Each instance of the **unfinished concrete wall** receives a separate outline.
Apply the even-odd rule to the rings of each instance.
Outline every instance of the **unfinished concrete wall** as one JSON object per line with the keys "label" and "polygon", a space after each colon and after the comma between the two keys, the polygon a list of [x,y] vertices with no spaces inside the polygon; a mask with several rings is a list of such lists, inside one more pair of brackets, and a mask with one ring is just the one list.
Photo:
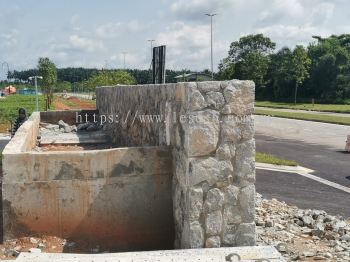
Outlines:
{"label": "unfinished concrete wall", "polygon": [[[176,84],[147,86],[128,86],[102,87],[97,90],[97,107],[102,115],[118,115],[122,122],[111,123],[107,124],[109,133],[116,143],[123,145],[161,145],[168,144],[172,146],[174,176],[172,185],[176,241],[175,248],[189,248],[254,245],[255,241],[254,207],[255,201],[255,160],[254,123],[252,115],[254,108],[254,82],[234,80],[222,82],[180,83]],[[161,122],[148,121],[142,122],[139,115],[160,115]]]}
{"label": "unfinished concrete wall", "polygon": [[[73,240],[84,240],[109,250],[133,250],[172,249],[174,239],[174,225],[173,221],[171,188],[172,180],[172,160],[169,148],[163,147],[132,148],[63,152],[30,152],[27,146],[20,147],[16,145],[22,145],[36,125],[37,121],[29,121],[24,124],[3,152],[3,220],[4,238],[9,239],[22,236],[37,235],[51,235],[63,237]],[[18,135],[26,130],[28,131],[24,137]]]}

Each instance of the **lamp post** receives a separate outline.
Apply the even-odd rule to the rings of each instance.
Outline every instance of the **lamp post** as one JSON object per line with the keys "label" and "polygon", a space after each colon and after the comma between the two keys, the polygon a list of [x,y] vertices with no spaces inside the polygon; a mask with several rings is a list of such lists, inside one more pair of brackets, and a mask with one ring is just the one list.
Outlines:
{"label": "lamp post", "polygon": [[9,70],[10,72],[9,68],[9,64],[5,61],[2,63],[2,71],[4,67],[5,64],[7,67],[7,77],[8,79]]}
{"label": "lamp post", "polygon": [[37,79],[43,79],[43,77],[41,76],[33,76],[28,78],[30,79],[28,80],[33,80],[34,78],[35,86],[35,90],[36,94],[35,101],[35,111],[37,112],[39,111],[38,98],[38,94]]}
{"label": "lamp post", "polygon": [[213,64],[213,17],[217,15],[218,14],[205,14],[205,15],[210,17],[211,21],[211,70],[212,80],[214,79]]}
{"label": "lamp post", "polygon": [[151,39],[150,39],[146,41],[150,42],[151,48],[151,61],[153,61],[153,42],[155,42],[155,40]]}
{"label": "lamp post", "polygon": [[127,52],[122,52],[123,56],[123,61],[124,71],[126,68],[126,56]]}

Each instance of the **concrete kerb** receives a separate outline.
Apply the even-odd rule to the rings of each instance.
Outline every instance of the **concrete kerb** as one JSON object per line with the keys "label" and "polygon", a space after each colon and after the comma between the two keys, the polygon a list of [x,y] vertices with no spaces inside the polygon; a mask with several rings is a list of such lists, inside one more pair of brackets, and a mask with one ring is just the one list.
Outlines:
{"label": "concrete kerb", "polygon": [[350,188],[333,182],[319,177],[311,174],[312,172],[313,174],[314,170],[299,166],[291,167],[293,166],[282,166],[269,164],[261,163],[256,163],[256,169],[272,171],[276,172],[291,173],[297,174],[313,180],[326,185],[337,189],[350,194]]}

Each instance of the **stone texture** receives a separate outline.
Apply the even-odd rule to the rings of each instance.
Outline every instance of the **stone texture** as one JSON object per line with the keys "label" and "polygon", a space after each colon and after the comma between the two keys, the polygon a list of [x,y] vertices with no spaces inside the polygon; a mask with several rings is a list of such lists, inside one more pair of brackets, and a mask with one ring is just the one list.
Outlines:
{"label": "stone texture", "polygon": [[206,102],[208,107],[212,107],[213,108],[219,110],[225,105],[225,101],[223,96],[222,93],[218,92],[208,92],[206,95]]}
{"label": "stone texture", "polygon": [[201,93],[196,89],[194,89],[191,94],[189,103],[190,105],[190,109],[193,111],[201,110],[205,108],[208,105],[205,99]]}
{"label": "stone texture", "polygon": [[215,236],[207,238],[205,245],[206,248],[219,248],[221,244],[221,241],[219,236]]}
{"label": "stone texture", "polygon": [[236,147],[235,170],[235,174],[241,184],[241,186],[245,186],[255,182],[255,144],[254,140],[250,140],[239,144],[238,143]]}
{"label": "stone texture", "polygon": [[238,199],[240,191],[241,190],[237,187],[233,185],[231,185],[227,187],[225,191],[225,203],[229,204],[230,205],[237,205],[238,203]]}
{"label": "stone texture", "polygon": [[212,152],[216,150],[217,145],[219,136],[219,112],[212,110],[203,110],[205,111],[200,111],[189,114],[188,141],[188,152],[190,156],[201,156],[208,155]]}
{"label": "stone texture", "polygon": [[238,224],[242,222],[241,212],[240,211],[239,207],[235,206],[226,206],[224,209],[223,215],[223,219],[226,224]]}
{"label": "stone texture", "polygon": [[239,225],[236,232],[236,245],[239,246],[254,246],[256,242],[255,229],[255,223],[243,223]]}
{"label": "stone texture", "polygon": [[235,155],[235,146],[233,143],[227,142],[226,143],[222,143],[218,148],[216,152],[216,157],[220,160],[229,160],[231,161]]}
{"label": "stone texture", "polygon": [[222,206],[224,202],[224,195],[219,189],[215,188],[208,191],[204,206],[204,208],[206,212],[210,212],[215,211],[221,209]]}
{"label": "stone texture", "polygon": [[203,201],[203,191],[201,187],[197,188],[191,188],[189,191],[189,203],[190,201],[189,208],[189,217],[191,221],[200,219],[199,218],[201,213],[202,213]]}
{"label": "stone texture", "polygon": [[202,248],[204,245],[204,233],[203,229],[199,223],[197,222],[192,222],[190,225],[190,236],[189,234],[190,242],[190,248]]}
{"label": "stone texture", "polygon": [[234,114],[240,116],[249,115],[254,113],[254,98],[255,100],[254,91],[254,82],[250,81],[245,81],[233,80],[225,83],[221,86],[224,88],[223,94],[227,103],[227,113]]}
{"label": "stone texture", "polygon": [[253,185],[249,185],[249,186],[242,188],[239,197],[239,201],[241,209],[243,221],[246,223],[250,223],[254,221],[255,211],[255,186]]}
{"label": "stone texture", "polygon": [[225,224],[224,226],[223,235],[223,242],[225,245],[226,246],[236,246],[236,237],[237,225],[229,225]]}
{"label": "stone texture", "polygon": [[196,185],[202,182],[208,182],[209,186],[213,186],[217,181],[223,181],[227,180],[229,176],[233,173],[233,167],[230,161],[218,161],[216,158],[210,157],[205,159],[194,159],[190,160],[189,173],[189,185]]}
{"label": "stone texture", "polygon": [[221,211],[217,211],[207,214],[206,221],[206,234],[209,236],[217,235],[221,233],[222,223],[222,215]]}

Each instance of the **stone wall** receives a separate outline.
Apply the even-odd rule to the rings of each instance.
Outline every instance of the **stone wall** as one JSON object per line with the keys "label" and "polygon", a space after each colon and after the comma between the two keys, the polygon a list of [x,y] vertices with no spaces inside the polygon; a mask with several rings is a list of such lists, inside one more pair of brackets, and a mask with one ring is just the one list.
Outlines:
{"label": "stone wall", "polygon": [[[252,114],[254,110],[254,82],[233,80],[222,82],[180,83],[167,85],[102,87],[97,89],[97,107],[102,115],[118,115],[125,119],[128,114],[137,121],[127,121],[107,124],[107,129],[114,142],[121,146],[162,145],[168,144],[172,147],[174,177],[172,186],[175,229],[175,248],[192,248],[255,245],[254,207],[255,201],[255,157],[254,124]],[[137,114],[161,115],[162,123],[149,122],[142,123],[137,120]]]}

